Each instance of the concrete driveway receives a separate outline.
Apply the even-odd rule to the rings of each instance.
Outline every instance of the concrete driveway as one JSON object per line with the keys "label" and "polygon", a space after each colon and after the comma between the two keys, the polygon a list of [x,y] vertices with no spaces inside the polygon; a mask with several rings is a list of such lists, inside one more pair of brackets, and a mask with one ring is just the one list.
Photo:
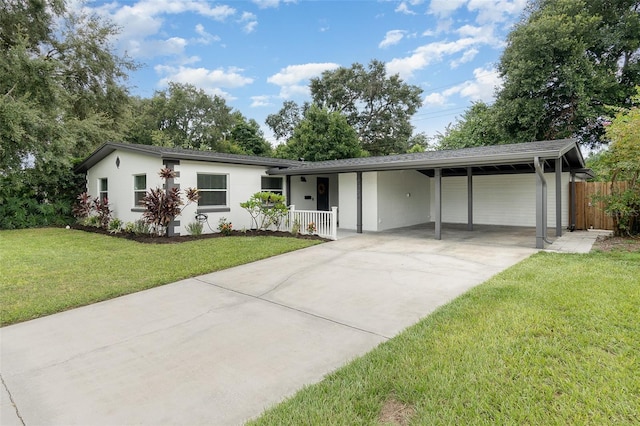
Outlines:
{"label": "concrete driveway", "polygon": [[239,425],[308,384],[321,380],[323,376],[393,336],[447,302],[496,273],[534,253],[534,249],[512,245],[424,238],[408,238],[400,234],[387,233],[358,235],[235,268],[190,279],[100,303],[0,329],[2,390],[0,424],[52,425],[181,424]]}

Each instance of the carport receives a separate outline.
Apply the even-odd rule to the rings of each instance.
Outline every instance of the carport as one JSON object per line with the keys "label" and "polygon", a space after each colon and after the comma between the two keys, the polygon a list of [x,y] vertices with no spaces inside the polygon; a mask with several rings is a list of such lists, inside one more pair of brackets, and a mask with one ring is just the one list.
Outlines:
{"label": "carport", "polygon": [[[270,169],[269,174],[286,176],[288,199],[291,199],[291,176],[330,174],[355,174],[355,214],[356,232],[363,233],[363,173],[375,172],[413,170],[433,179],[433,218],[435,239],[442,240],[442,223],[448,221],[443,215],[443,179],[449,177],[466,177],[466,229],[472,232],[474,228],[474,177],[483,176],[535,174],[535,218],[536,248],[544,248],[544,243],[551,243],[547,238],[548,214],[548,186],[552,185],[555,196],[555,235],[559,237],[562,233],[562,207],[564,201],[562,195],[563,175],[570,176],[572,183],[590,173],[585,164],[576,139],[556,140],[489,146],[377,157],[370,157],[308,163],[304,163],[283,169]],[[571,206],[575,203],[574,192],[570,190]],[[553,175],[552,182],[548,182],[549,173]],[[574,213],[576,208],[570,208]]]}

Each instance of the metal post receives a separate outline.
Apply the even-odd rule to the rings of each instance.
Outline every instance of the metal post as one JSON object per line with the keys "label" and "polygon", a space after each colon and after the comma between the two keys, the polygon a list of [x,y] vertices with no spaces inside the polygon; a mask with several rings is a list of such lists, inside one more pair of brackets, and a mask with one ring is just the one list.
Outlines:
{"label": "metal post", "polygon": [[467,171],[467,182],[468,204],[468,216],[467,231],[473,231],[473,181],[472,168],[468,166]]}
{"label": "metal post", "polygon": [[555,232],[556,237],[562,236],[562,193],[561,195],[562,187],[562,157],[555,159],[555,181],[556,203],[556,234]]}
{"label": "metal post", "polygon": [[437,167],[434,171],[435,183],[435,240],[441,240],[441,215],[442,211],[441,202],[441,169]]}
{"label": "metal post", "polygon": [[291,201],[291,175],[287,175],[285,176],[286,186],[286,201],[287,205],[290,205]]}
{"label": "metal post", "polygon": [[544,176],[544,168],[541,166],[539,157],[534,157],[534,165],[536,173],[536,248],[543,249],[546,237],[546,228],[545,224],[546,220],[546,182]]}
{"label": "metal post", "polygon": [[357,205],[356,210],[357,208],[357,214],[356,233],[362,233],[362,172],[356,172],[356,187]]}

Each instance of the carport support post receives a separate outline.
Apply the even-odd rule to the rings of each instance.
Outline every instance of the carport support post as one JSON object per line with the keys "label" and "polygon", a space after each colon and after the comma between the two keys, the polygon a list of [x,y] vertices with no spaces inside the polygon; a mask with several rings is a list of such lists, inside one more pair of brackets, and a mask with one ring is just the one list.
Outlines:
{"label": "carport support post", "polygon": [[441,205],[441,169],[437,167],[434,171],[435,183],[435,240],[441,240],[441,212],[442,214]]}
{"label": "carport support post", "polygon": [[534,157],[534,165],[536,173],[536,248],[540,249],[544,249],[544,245],[546,237],[546,228],[545,224],[546,220],[546,182],[544,178],[544,169],[540,162],[539,157]]}
{"label": "carport support post", "polygon": [[562,236],[562,198],[561,194],[562,186],[562,157],[555,159],[555,184],[556,206],[556,237]]}
{"label": "carport support post", "polygon": [[468,203],[468,216],[467,231],[473,231],[473,181],[472,168],[468,166],[467,171],[467,181]]}
{"label": "carport support post", "polygon": [[356,211],[357,209],[356,215],[357,213],[356,232],[358,233],[362,233],[362,172],[356,172],[356,190],[357,202]]}
{"label": "carport support post", "polygon": [[291,175],[287,175],[285,176],[286,184],[286,201],[287,205],[290,205],[291,203]]}

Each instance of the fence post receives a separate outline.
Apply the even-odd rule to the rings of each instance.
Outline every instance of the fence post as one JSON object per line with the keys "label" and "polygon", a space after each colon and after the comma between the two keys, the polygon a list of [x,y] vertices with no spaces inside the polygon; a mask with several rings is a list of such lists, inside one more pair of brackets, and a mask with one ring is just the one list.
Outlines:
{"label": "fence post", "polygon": [[293,226],[295,222],[295,204],[294,206],[293,204],[289,206],[289,222],[288,220],[289,226],[289,231],[290,233],[293,229]]}
{"label": "fence post", "polygon": [[331,226],[332,240],[337,240],[337,217],[338,207],[334,206],[332,206]]}

